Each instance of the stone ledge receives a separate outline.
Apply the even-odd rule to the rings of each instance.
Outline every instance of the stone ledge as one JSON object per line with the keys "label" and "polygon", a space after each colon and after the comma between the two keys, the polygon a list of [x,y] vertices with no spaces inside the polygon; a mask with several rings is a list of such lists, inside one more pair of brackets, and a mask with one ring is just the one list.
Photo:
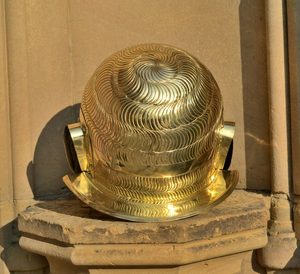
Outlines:
{"label": "stone ledge", "polygon": [[112,218],[96,212],[77,200],[64,200],[43,202],[30,207],[19,216],[19,228],[23,235],[20,241],[22,247],[32,252],[46,256],[50,262],[55,258],[67,261],[74,266],[86,267],[91,266],[128,266],[132,265],[173,266],[189,264],[217,257],[260,248],[267,244],[267,225],[268,215],[262,195],[240,190],[236,190],[227,200],[209,211],[187,219],[172,222],[144,223],[129,222]]}
{"label": "stone ledge", "polygon": [[165,266],[184,265],[218,257],[259,248],[267,245],[266,230],[264,228],[247,231],[206,240],[201,240],[193,241],[181,244],[110,244],[88,245],[78,245],[71,247],[65,247],[22,236],[20,240],[20,245],[29,251],[42,255],[59,257],[71,262],[73,265],[82,266],[88,265],[93,266],[102,265],[119,266],[134,265],[143,266],[156,265]]}
{"label": "stone ledge", "polygon": [[252,262],[251,264],[253,253],[250,251],[218,258],[195,263],[178,267],[162,268],[151,268],[153,269],[138,268],[110,269],[106,268],[90,269],[88,273],[91,274],[200,274],[198,273],[205,274],[219,273],[226,274],[256,274],[260,273],[252,269]]}
{"label": "stone ledge", "polygon": [[254,230],[258,228],[265,228],[267,221],[267,212],[262,195],[239,190],[235,190],[233,194],[222,203],[209,211],[190,218],[171,222],[141,223],[124,221],[104,215],[95,211],[78,200],[66,200],[42,202],[30,207],[19,215],[18,222],[20,231],[42,237],[59,241],[68,244],[112,244],[116,243],[120,244],[141,243],[182,243],[195,240],[203,240],[248,230]]}

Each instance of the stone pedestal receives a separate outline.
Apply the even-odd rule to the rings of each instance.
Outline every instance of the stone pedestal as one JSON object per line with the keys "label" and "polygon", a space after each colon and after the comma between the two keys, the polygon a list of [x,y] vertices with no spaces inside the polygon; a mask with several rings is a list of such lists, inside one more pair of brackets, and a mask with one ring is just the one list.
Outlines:
{"label": "stone pedestal", "polygon": [[[223,260],[224,273],[241,273],[241,262],[248,256],[246,252],[265,246],[267,242],[267,225],[268,215],[262,195],[240,190],[236,190],[228,199],[218,206],[197,216],[173,222],[145,223],[128,222],[112,218],[97,212],[77,200],[65,200],[42,202],[30,207],[19,216],[19,228],[22,233],[20,245],[29,251],[46,256],[53,274],[78,273],[187,273],[196,273],[206,265],[209,273],[218,266],[218,260]],[[223,259],[211,259],[237,253],[242,253]],[[200,263],[206,260],[210,263]]]}

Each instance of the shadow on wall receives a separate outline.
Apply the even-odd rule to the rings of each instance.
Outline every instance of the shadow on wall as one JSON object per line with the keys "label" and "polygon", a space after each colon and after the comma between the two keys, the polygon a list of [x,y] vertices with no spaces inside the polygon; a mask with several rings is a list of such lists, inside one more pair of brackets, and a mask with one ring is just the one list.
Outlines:
{"label": "shadow on wall", "polygon": [[7,273],[9,272],[7,264],[7,252],[5,252],[7,249],[14,241],[15,240],[12,233],[13,228],[12,228],[15,221],[13,221],[4,225],[0,228],[0,246],[1,252],[0,256],[1,260],[3,260],[4,263],[0,263],[0,273]]}
{"label": "shadow on wall", "polygon": [[21,248],[19,244],[18,245],[20,234],[17,225],[17,219],[14,220],[0,228],[0,246],[2,250],[0,257],[3,262],[4,263],[0,263],[0,273],[33,273],[48,274],[49,272],[48,263],[45,257],[36,254],[30,253]]}
{"label": "shadow on wall", "polygon": [[240,33],[240,42],[242,66],[243,101],[244,117],[245,144],[246,162],[246,178],[247,188],[259,190],[270,190],[270,156],[269,127],[268,97],[267,82],[266,38],[265,23],[265,12],[264,1],[256,0],[242,0],[239,7]]}
{"label": "shadow on wall", "polygon": [[70,195],[70,192],[62,181],[62,177],[67,174],[70,170],[65,154],[63,138],[64,133],[64,129],[67,124],[78,122],[80,104],[75,104],[77,105],[70,106],[60,111],[50,120],[48,122],[43,129],[39,137],[35,148],[33,161],[28,164],[27,171],[27,176],[34,195],[35,199],[43,200],[54,199],[68,195]]}

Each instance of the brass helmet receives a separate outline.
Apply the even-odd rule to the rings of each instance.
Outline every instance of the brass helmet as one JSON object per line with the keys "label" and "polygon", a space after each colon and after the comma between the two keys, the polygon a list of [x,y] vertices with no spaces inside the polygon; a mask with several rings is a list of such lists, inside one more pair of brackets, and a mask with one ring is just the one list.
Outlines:
{"label": "brass helmet", "polygon": [[223,123],[223,108],[221,95],[217,84],[209,70],[194,57],[184,51],[167,45],[157,44],[145,44],[124,49],[107,58],[96,70],[85,88],[81,105],[80,122],[66,126],[65,143],[69,161],[74,173],[63,178],[66,185],[83,201],[95,209],[110,215],[133,221],[163,221],[179,219],[194,215],[224,200],[233,190],[238,180],[238,171],[227,171],[232,153],[232,140],[234,132],[234,123]]}

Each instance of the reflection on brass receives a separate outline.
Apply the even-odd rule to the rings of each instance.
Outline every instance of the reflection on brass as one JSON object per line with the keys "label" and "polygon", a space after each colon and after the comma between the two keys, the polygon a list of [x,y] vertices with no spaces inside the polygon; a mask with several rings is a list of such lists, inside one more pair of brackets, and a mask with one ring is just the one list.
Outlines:
{"label": "reflection on brass", "polygon": [[121,50],[108,58],[99,66],[85,88],[81,105],[80,122],[66,127],[66,150],[74,174],[65,176],[63,181],[79,198],[95,209],[120,218],[137,221],[162,221],[178,219],[194,215],[224,200],[233,190],[238,180],[238,172],[223,169],[231,163],[228,154],[232,153],[232,141],[234,133],[234,123],[223,121],[223,108],[221,95],[216,82],[207,68],[187,52],[170,46],[157,44],[145,44]]}

